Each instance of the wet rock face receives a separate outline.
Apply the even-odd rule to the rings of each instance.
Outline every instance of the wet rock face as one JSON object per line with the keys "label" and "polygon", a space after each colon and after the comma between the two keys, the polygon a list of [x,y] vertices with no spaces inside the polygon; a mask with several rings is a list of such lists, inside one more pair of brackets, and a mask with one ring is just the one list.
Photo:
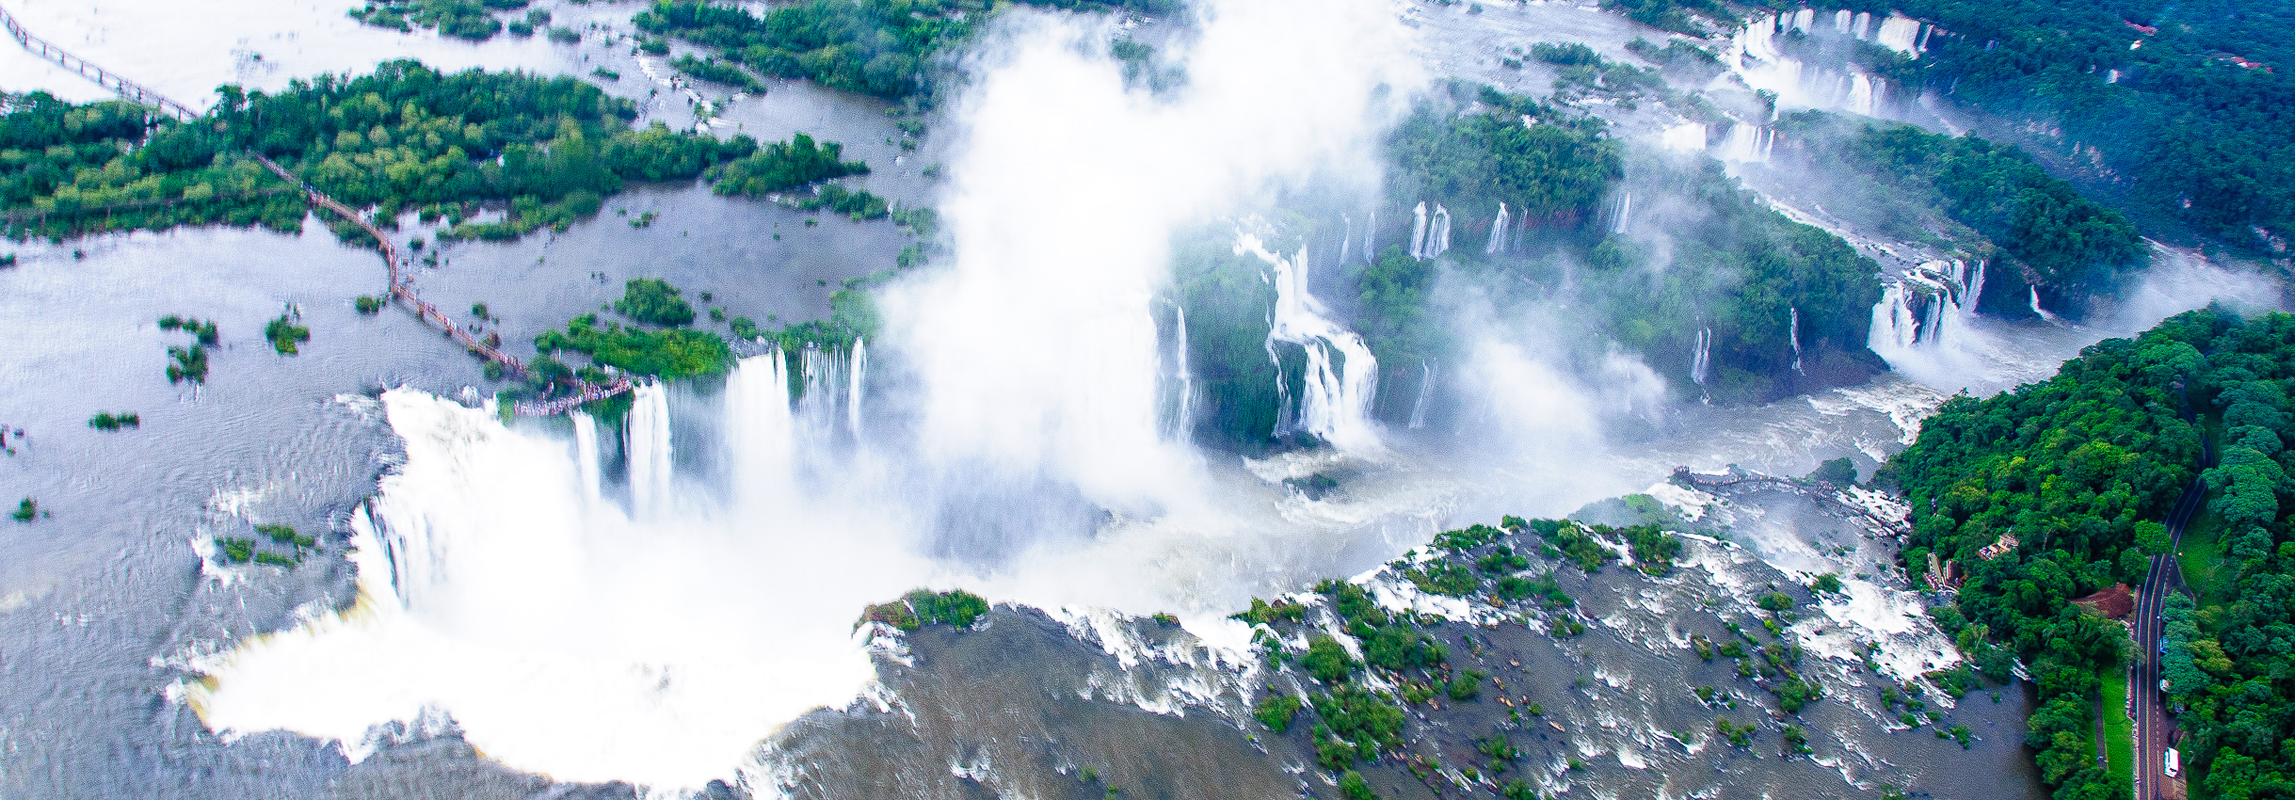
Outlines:
{"label": "wet rock face", "polygon": [[[866,701],[847,711],[817,712],[793,725],[769,747],[784,790],[799,798],[889,797],[947,799],[1001,797],[1104,798],[1112,787],[1124,798],[1270,798],[1298,796],[1298,781],[1253,745],[1233,721],[1206,707],[1180,708],[1177,714],[1156,714],[1119,699],[1111,681],[1158,683],[1175,677],[1172,665],[1150,661],[1123,671],[1117,659],[1037,610],[999,607],[968,631],[935,624],[905,636],[906,654],[879,656],[883,704]],[[1186,633],[1139,619],[1136,633],[1153,645]]]}
{"label": "wet rock face", "polygon": [[[1818,595],[1747,548],[1689,531],[1670,569],[1637,560],[1623,529],[1582,528],[1619,552],[1594,571],[1532,530],[1519,529],[1449,550],[1430,548],[1350,584],[1330,584],[1254,613],[1286,656],[1262,640],[1259,661],[1239,664],[1170,654],[1210,652],[1184,630],[1142,618],[1095,628],[1033,610],[999,607],[970,630],[935,625],[880,643],[881,690],[850,710],[814,713],[776,739],[766,757],[784,790],[797,797],[1108,797],[1200,798],[1343,796],[1339,780],[1349,768],[1380,798],[1500,796],[1510,787],[1544,796],[1855,797],[1897,786],[1939,797],[2042,798],[2021,743],[2029,701],[2021,687],[1980,688],[1954,700],[1920,676],[1888,673],[1883,650],[1903,644],[1830,616],[1846,594]],[[1330,770],[1333,730],[1361,732],[1332,701],[1348,694],[1400,711],[1400,736],[1372,733],[1344,767]],[[1765,509],[1738,499],[1739,536],[1769,536],[1788,521],[1834,533],[1857,515],[1816,513],[1813,506]],[[1285,732],[1278,734],[1245,710],[1280,694],[1306,699]],[[1343,679],[1309,653],[1317,637],[1332,637],[1354,661]],[[1412,633],[1411,655],[1372,655],[1378,633],[1390,629]],[[1956,725],[1969,729],[1968,748],[1941,734]],[[1711,518],[1686,530],[1731,534]],[[1506,574],[1537,579],[1498,589]]]}

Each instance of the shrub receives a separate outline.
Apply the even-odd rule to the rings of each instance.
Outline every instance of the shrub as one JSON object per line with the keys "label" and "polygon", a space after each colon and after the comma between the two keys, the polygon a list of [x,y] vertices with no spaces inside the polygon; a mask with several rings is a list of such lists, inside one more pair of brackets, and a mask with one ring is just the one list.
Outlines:
{"label": "shrub", "polygon": [[1253,712],[1254,717],[1276,733],[1280,734],[1285,733],[1303,704],[1297,696],[1285,693],[1272,693],[1256,705]]}
{"label": "shrub", "polygon": [[691,323],[695,317],[695,310],[681,295],[680,290],[663,280],[637,277],[626,282],[624,296],[613,304],[615,311],[637,321],[668,327],[680,327]]}
{"label": "shrub", "polygon": [[988,613],[988,605],[983,598],[961,590],[939,593],[919,590],[908,595],[906,599],[923,624],[944,623],[960,629],[970,628],[978,618]]}
{"label": "shrub", "polygon": [[1360,664],[1350,657],[1337,640],[1328,636],[1317,636],[1310,640],[1308,649],[1302,663],[1316,679],[1326,684],[1338,684],[1343,682],[1359,668]]}
{"label": "shrub", "polygon": [[281,316],[269,322],[264,329],[264,335],[278,353],[282,355],[297,355],[299,350],[298,343],[310,341],[311,335],[307,327],[295,324],[289,313],[283,313]]}
{"label": "shrub", "polygon": [[140,416],[135,412],[123,412],[119,413],[103,412],[95,415],[87,422],[91,428],[107,431],[116,431],[126,428],[140,428]]}

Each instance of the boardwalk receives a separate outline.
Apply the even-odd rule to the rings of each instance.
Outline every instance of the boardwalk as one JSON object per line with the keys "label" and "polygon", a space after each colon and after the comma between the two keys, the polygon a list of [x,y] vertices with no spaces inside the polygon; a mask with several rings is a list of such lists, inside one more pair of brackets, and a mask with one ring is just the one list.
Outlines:
{"label": "boardwalk", "polygon": [[[473,354],[500,367],[506,375],[523,376],[527,373],[525,362],[481,340],[434,305],[422,299],[411,281],[408,264],[390,238],[358,211],[338,201],[263,154],[249,150],[247,155],[296,187],[314,204],[356,225],[373,239],[386,264],[390,297],[415,312],[420,319],[439,328]],[[97,66],[31,34],[6,10],[0,7],[0,28],[27,50],[74,71],[136,103],[156,108],[159,112],[184,122],[200,115],[184,105]],[[515,404],[516,413],[531,415],[558,415],[588,402],[606,399],[630,391],[634,384],[626,377],[607,384],[582,383],[574,395]]]}
{"label": "boardwalk", "polygon": [[198,112],[157,92],[70,54],[58,46],[32,35],[4,8],[0,8],[0,29],[26,49],[119,94],[130,101],[157,109],[162,113],[179,120],[188,121],[199,116]]}

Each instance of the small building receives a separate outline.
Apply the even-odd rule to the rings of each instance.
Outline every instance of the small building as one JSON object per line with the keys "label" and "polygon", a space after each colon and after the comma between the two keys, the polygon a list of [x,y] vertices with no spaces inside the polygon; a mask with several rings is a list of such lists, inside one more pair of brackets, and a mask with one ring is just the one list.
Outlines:
{"label": "small building", "polygon": [[1995,542],[1980,549],[1979,556],[1981,560],[1989,561],[2007,553],[2019,545],[2019,541],[2011,531],[2001,535]]}

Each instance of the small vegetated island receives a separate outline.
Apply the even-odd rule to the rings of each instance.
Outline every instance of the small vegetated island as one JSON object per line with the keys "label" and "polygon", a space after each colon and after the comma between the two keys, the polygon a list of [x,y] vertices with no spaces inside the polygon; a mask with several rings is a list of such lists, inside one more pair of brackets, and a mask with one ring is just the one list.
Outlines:
{"label": "small vegetated island", "polygon": [[[443,238],[508,239],[545,227],[563,230],[631,181],[691,181],[712,165],[756,152],[755,142],[742,136],[726,142],[656,126],[633,130],[634,106],[575,79],[479,71],[444,73],[411,61],[395,61],[359,77],[324,75],[272,95],[227,86],[208,115],[188,123],[155,117],[145,109],[118,101],[72,105],[41,93],[27,95],[0,122],[0,209],[25,212],[7,233],[50,236],[191,224],[263,225],[286,232],[299,229],[306,203],[296,190],[245,155],[250,150],[271,157],[324,192],[355,208],[372,208],[374,222],[388,230],[403,209],[453,224]],[[508,209],[498,221],[472,221],[484,207]],[[366,239],[353,225],[337,223],[345,239]]]}
{"label": "small vegetated island", "polygon": [[[996,5],[986,0],[809,0],[766,8],[761,15],[736,4],[703,0],[656,0],[653,7],[632,19],[638,28],[656,36],[682,40],[715,52],[713,60],[682,59],[677,66],[704,78],[744,87],[751,79],[733,63],[772,77],[812,80],[822,85],[922,107],[930,104],[939,81],[953,70],[952,55],[979,32]],[[1181,0],[1022,0],[1026,5],[1081,11],[1116,11],[1153,16],[1169,15],[1185,8]],[[669,52],[665,43],[656,46],[659,53]]]}
{"label": "small vegetated island", "polygon": [[[2168,598],[2163,675],[2169,680],[2195,794],[2223,798],[2276,797],[2295,782],[2295,751],[2286,747],[2295,706],[2295,656],[2284,646],[2295,623],[2294,492],[2295,403],[2287,389],[2295,374],[2295,317],[2274,313],[2249,319],[2214,307],[2178,315],[2136,338],[2108,340],[2088,348],[2050,380],[1983,400],[1956,396],[1924,423],[1917,442],[1891,460],[1875,480],[1903,489],[1916,527],[1903,554],[1908,571],[1941,588],[1958,582],[1957,602],[1931,611],[1986,679],[2006,681],[2016,658],[2027,664],[2040,695],[2028,736],[2045,780],[2060,799],[2126,796],[2129,775],[2097,764],[2096,710],[2102,675],[2116,673],[2130,656],[2127,633],[2070,601],[2117,583],[2141,584],[2150,557],[2171,551],[2163,520],[2195,475],[2208,484],[2206,509],[2183,538],[2183,568],[2190,593]],[[2214,443],[2216,466],[2203,468],[2203,436]]]}

